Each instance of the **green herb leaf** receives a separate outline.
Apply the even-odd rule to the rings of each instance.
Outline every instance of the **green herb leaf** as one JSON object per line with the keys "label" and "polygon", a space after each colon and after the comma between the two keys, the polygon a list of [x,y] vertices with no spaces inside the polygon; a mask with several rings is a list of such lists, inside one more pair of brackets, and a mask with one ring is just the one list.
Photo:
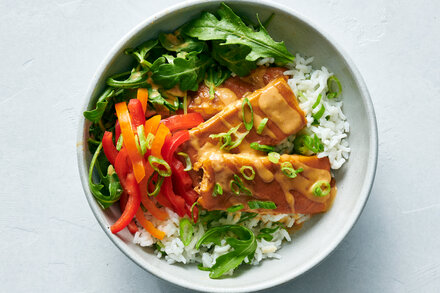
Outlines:
{"label": "green herb leaf", "polygon": [[[148,74],[148,70],[141,71],[137,71],[134,67],[133,70],[129,72],[119,73],[121,74],[116,74],[108,78],[106,82],[109,86],[117,88],[132,89],[138,88],[146,85],[146,81],[148,77],[147,72]],[[126,79],[121,80],[119,79],[126,77]]]}
{"label": "green herb leaf", "polygon": [[211,278],[215,279],[220,277],[227,272],[236,268],[243,262],[246,257],[252,260],[257,246],[256,238],[253,232],[247,228],[240,225],[225,225],[223,226],[215,227],[208,230],[196,244],[196,249],[199,249],[200,245],[212,243],[219,245],[226,233],[231,233],[235,235],[235,238],[233,237],[226,238],[226,241],[234,250],[217,258],[215,264],[209,269]]}
{"label": "green herb leaf", "polygon": [[209,88],[210,98],[214,100],[215,94],[215,88],[221,85],[226,79],[230,77],[231,72],[228,69],[221,66],[211,66],[208,70],[204,81],[205,85]]}
{"label": "green herb leaf", "polygon": [[194,52],[201,53],[206,47],[206,42],[202,42],[181,34],[181,29],[177,29],[174,33],[168,33],[170,34],[163,33],[159,35],[159,40],[161,44],[166,50],[176,52]]}
{"label": "green herb leaf", "polygon": [[201,80],[204,79],[206,70],[212,63],[212,59],[204,54],[197,56],[197,52],[186,54],[186,58],[179,57],[174,59],[173,64],[165,63],[164,58],[154,64],[151,69],[153,73],[152,76],[153,81],[159,85],[163,86],[165,89],[169,89],[173,87],[178,83],[182,91],[189,90],[196,91]]}
{"label": "green herb leaf", "polygon": [[276,209],[277,207],[275,203],[271,201],[248,201],[248,205],[250,209]]}
{"label": "green herb leaf", "polygon": [[241,223],[251,219],[257,216],[258,214],[259,213],[255,213],[243,212],[241,215],[240,220],[236,223]]}
{"label": "green herb leaf", "polygon": [[[111,206],[114,202],[118,201],[123,191],[121,186],[119,180],[118,176],[114,172],[105,176],[99,166],[98,158],[102,149],[102,143],[100,143],[95,152],[92,158],[91,163],[89,169],[89,174],[88,178],[89,186],[91,192],[102,208],[106,209]],[[93,183],[93,171],[95,167],[98,172],[100,179],[100,183]]]}
{"label": "green herb leaf", "polygon": [[182,218],[180,221],[179,225],[180,229],[179,230],[180,234],[180,238],[184,246],[188,246],[192,239],[193,233],[193,225],[190,221],[190,220],[186,218]]}
{"label": "green herb leaf", "polygon": [[95,109],[83,112],[84,117],[90,121],[96,123],[101,119],[107,107],[110,98],[118,95],[122,93],[123,90],[118,90],[110,88],[107,88],[101,95],[98,99],[96,105]]}
{"label": "green herb leaf", "polygon": [[147,59],[151,50],[158,45],[158,41],[156,40],[150,40],[143,43],[139,46],[135,48],[128,48],[123,52],[127,55],[131,55],[136,58],[136,59],[142,67],[146,68],[150,68],[152,65],[151,63],[147,61]]}
{"label": "green herb leaf", "polygon": [[293,61],[295,56],[289,53],[283,42],[275,42],[268,33],[261,23],[259,31],[255,31],[244,23],[226,4],[222,3],[218,12],[220,19],[218,19],[212,13],[206,12],[196,19],[184,27],[184,32],[188,35],[203,40],[217,40],[224,41],[224,44],[238,44],[248,46],[251,50],[245,58],[249,61],[255,61],[260,58],[270,57],[274,58],[276,63],[285,64]]}
{"label": "green herb leaf", "polygon": [[212,57],[220,64],[226,67],[231,71],[235,73],[240,76],[245,76],[249,74],[251,70],[255,69],[257,67],[256,62],[245,60],[246,56],[250,53],[251,49],[249,47],[242,45],[225,45],[217,41],[213,41],[212,46]]}

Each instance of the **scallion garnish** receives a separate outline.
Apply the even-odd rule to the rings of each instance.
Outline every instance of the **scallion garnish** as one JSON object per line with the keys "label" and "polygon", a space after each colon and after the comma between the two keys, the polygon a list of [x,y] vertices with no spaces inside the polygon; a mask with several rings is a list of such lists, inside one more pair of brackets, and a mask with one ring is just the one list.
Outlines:
{"label": "scallion garnish", "polygon": [[215,197],[218,195],[223,195],[223,190],[222,186],[218,183],[217,182],[214,186],[214,190],[213,191],[212,196]]}
{"label": "scallion garnish", "polygon": [[184,246],[188,246],[190,244],[193,234],[193,225],[190,221],[190,220],[186,218],[182,218],[180,221],[179,226],[180,238]]}
{"label": "scallion garnish", "polygon": [[240,195],[241,192],[248,196],[252,196],[252,192],[247,188],[245,187],[243,182],[241,178],[235,174],[234,175],[233,177],[234,179],[230,181],[230,188],[232,193],[236,195]]}
{"label": "scallion garnish", "polygon": [[243,204],[240,204],[232,206],[228,208],[227,207],[227,211],[231,213],[238,211],[244,208],[244,205]]}
{"label": "scallion garnish", "polygon": [[275,148],[272,146],[259,144],[258,142],[252,142],[251,144],[250,142],[250,147],[253,149],[260,151],[267,152],[273,152]]}
{"label": "scallion garnish", "polygon": [[268,152],[268,157],[269,161],[275,164],[277,164],[278,163],[280,158],[280,154],[276,152],[270,152],[269,154]]}
{"label": "scallion garnish", "polygon": [[315,103],[313,104],[312,109],[315,109],[320,103],[322,98],[322,94],[319,94]]}
{"label": "scallion garnish", "polygon": [[[246,129],[246,130],[250,131],[252,129],[254,121],[253,113],[253,109],[251,104],[248,98],[244,98],[243,101],[242,106],[242,110],[243,122]],[[245,108],[247,104],[251,114],[251,118],[249,122],[246,121],[245,112]]]}
{"label": "scallion garnish", "polygon": [[261,135],[268,121],[268,118],[263,118],[260,123],[257,129],[257,134],[260,134]]}
{"label": "scallion garnish", "polygon": [[295,170],[290,162],[285,162],[281,163],[281,170],[283,174],[290,178],[294,178],[297,177],[297,174],[303,171],[303,168],[298,168],[300,169]]}
{"label": "scallion garnish", "polygon": [[[149,163],[154,170],[161,176],[164,177],[168,177],[172,175],[171,169],[168,163],[164,160],[151,155],[148,158]],[[159,168],[159,166],[162,166],[166,169],[164,170]]]}
{"label": "scallion garnish", "polygon": [[316,113],[311,116],[313,117],[315,121],[318,121],[323,115],[325,111],[325,109],[324,105],[321,105],[321,106],[320,110]]}
{"label": "scallion garnish", "polygon": [[[193,222],[195,221],[194,218],[193,211],[194,207],[198,204],[198,201],[195,201],[191,206],[190,210],[191,218],[193,221]],[[198,208],[197,212],[198,210],[198,216],[200,211]]]}
{"label": "scallion garnish", "polygon": [[248,201],[248,205],[250,209],[276,209],[277,207],[275,203],[271,201]]}
{"label": "scallion garnish", "polygon": [[[342,86],[338,78],[334,75],[330,77],[327,82],[328,89],[327,96],[328,99],[332,99],[337,97],[341,94],[342,90]],[[334,89],[336,86],[336,92],[335,89]]]}
{"label": "scallion garnish", "polygon": [[[159,174],[156,172],[154,172],[149,178],[147,182],[147,192],[148,196],[152,197],[158,195],[160,191],[162,185],[164,181],[164,177],[157,175],[158,177],[156,182],[153,182],[153,179],[154,175]],[[148,189],[149,188],[152,183],[154,187],[154,189],[151,193]]]}
{"label": "scallion garnish", "polygon": [[[240,171],[244,178],[248,180],[253,180],[255,177],[255,172],[252,166],[242,166],[240,169]],[[248,169],[250,173],[251,171],[250,175],[246,174],[246,173]]]}
{"label": "scallion garnish", "polygon": [[[329,194],[331,189],[330,183],[326,181],[322,180],[317,182],[311,187],[315,196],[319,197],[323,197]],[[322,185],[324,185],[324,190],[321,189]]]}
{"label": "scallion garnish", "polygon": [[147,146],[148,144],[146,136],[145,137],[144,125],[141,125],[137,127],[137,134],[139,142],[142,155],[146,155],[145,154],[147,151]]}
{"label": "scallion garnish", "polygon": [[324,152],[324,146],[321,141],[317,136],[315,133],[313,137],[312,137],[308,135],[301,135],[296,137],[294,141],[294,151],[302,155],[310,155],[314,153]]}
{"label": "scallion garnish", "polygon": [[120,151],[123,145],[123,138],[122,134],[121,134],[118,139],[116,146],[116,148],[119,152]]}
{"label": "scallion garnish", "polygon": [[187,113],[187,92],[186,90],[183,98],[183,109],[185,116]]}
{"label": "scallion garnish", "polygon": [[[231,128],[227,133],[211,134],[209,137],[213,139],[219,138],[222,145],[219,149],[224,149],[228,151],[236,147],[241,144],[241,143],[245,137],[249,132],[249,131],[244,132],[246,133],[237,133],[240,126],[241,126],[241,122],[238,126]],[[234,142],[232,139],[232,135],[235,135],[236,139]]]}
{"label": "scallion garnish", "polygon": [[150,133],[149,132],[146,138],[146,143],[147,149],[151,149],[153,140],[154,140],[155,136],[154,134]]}
{"label": "scallion garnish", "polygon": [[186,166],[184,169],[184,171],[188,171],[192,170],[192,166],[191,159],[190,159],[189,155],[183,152],[178,152],[177,154],[184,157],[185,158]]}

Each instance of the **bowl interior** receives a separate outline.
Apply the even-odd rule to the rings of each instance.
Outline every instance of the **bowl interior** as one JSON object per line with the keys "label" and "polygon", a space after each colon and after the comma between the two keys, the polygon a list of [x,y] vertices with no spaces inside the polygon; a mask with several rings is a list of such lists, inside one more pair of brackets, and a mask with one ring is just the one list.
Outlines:
{"label": "bowl interior", "polygon": [[[108,227],[121,215],[117,208],[102,211],[97,205],[88,189],[86,177],[91,155],[86,151],[87,131],[88,123],[82,118],[80,128],[80,141],[78,153],[80,172],[86,194],[92,209],[101,225],[112,240],[121,250],[142,267],[164,279],[182,286],[200,290],[213,291],[247,291],[261,289],[276,285],[296,277],[321,261],[337,246],[350,229],[358,217],[368,196],[373,180],[377,155],[377,138],[374,114],[367,91],[355,68],[327,38],[293,12],[275,4],[262,2],[241,1],[228,3],[236,12],[255,20],[256,12],[264,21],[273,11],[275,15],[268,29],[274,40],[284,40],[290,52],[315,57],[313,67],[325,66],[339,77],[343,87],[344,111],[350,124],[349,140],[352,151],[349,161],[335,173],[338,189],[338,193],[332,209],[324,215],[314,217],[302,230],[294,235],[292,243],[286,243],[278,253],[283,257],[279,260],[266,260],[254,267],[244,266],[235,273],[233,278],[210,280],[207,272],[199,271],[195,265],[170,265],[165,261],[156,258],[151,249],[144,249],[131,243],[132,237],[126,230],[116,236],[110,233]],[[93,80],[87,97],[88,107],[92,106],[105,85],[105,80],[109,75],[127,70],[132,63],[131,57],[125,56],[122,51],[128,47],[133,47],[146,40],[157,37],[158,33],[172,31],[201,12],[207,10],[215,11],[221,1],[198,1],[200,2],[183,3],[148,20],[133,30],[115,47],[106,59]]]}

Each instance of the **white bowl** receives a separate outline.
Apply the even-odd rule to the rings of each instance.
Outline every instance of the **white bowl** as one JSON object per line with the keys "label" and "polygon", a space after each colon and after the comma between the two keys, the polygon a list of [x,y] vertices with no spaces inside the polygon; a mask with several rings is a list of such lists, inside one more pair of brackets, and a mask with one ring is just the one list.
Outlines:
{"label": "white bowl", "polygon": [[[274,11],[275,15],[268,29],[274,40],[284,40],[288,49],[292,52],[315,57],[313,67],[325,66],[337,75],[343,85],[344,111],[350,124],[349,142],[352,150],[349,161],[336,174],[338,193],[331,210],[323,215],[314,217],[300,231],[295,234],[291,243],[285,243],[279,253],[283,257],[279,260],[265,260],[258,266],[244,266],[235,273],[233,277],[215,280],[209,278],[207,272],[201,271],[194,265],[170,265],[162,259],[156,258],[151,249],[144,249],[132,243],[132,236],[127,230],[113,236],[108,227],[121,215],[119,209],[115,208],[104,211],[98,206],[89,190],[87,179],[89,162],[91,157],[87,148],[87,134],[88,122],[81,118],[78,137],[78,164],[83,187],[89,204],[99,223],[110,239],[131,259],[141,267],[160,278],[181,286],[202,291],[219,292],[239,292],[259,290],[275,286],[295,278],[315,266],[331,253],[344,238],[357,220],[367,200],[373,183],[377,160],[377,129],[374,111],[367,89],[358,71],[345,52],[324,33],[298,13],[286,7],[267,1],[225,1],[238,13],[253,18],[257,12],[263,20]],[[97,71],[90,85],[83,110],[91,108],[105,85],[106,78],[115,73],[127,70],[132,62],[132,58],[122,54],[125,48],[135,46],[146,40],[157,37],[159,32],[169,32],[206,10],[216,11],[221,1],[186,1],[150,17],[132,30],[111,50]]]}

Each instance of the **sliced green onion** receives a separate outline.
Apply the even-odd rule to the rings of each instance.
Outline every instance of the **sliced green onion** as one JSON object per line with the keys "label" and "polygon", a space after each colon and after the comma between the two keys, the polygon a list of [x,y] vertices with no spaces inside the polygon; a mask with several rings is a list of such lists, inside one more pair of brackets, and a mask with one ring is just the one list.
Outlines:
{"label": "sliced green onion", "polygon": [[192,170],[192,164],[190,158],[188,154],[183,152],[178,152],[177,154],[184,157],[185,158],[186,166],[184,169],[184,171],[188,171]]}
{"label": "sliced green onion", "polygon": [[[330,77],[327,82],[328,90],[327,97],[328,99],[332,99],[337,97],[341,94],[342,90],[342,86],[338,78],[334,75]],[[337,87],[336,91],[334,90],[335,86]]]}
{"label": "sliced green onion", "polygon": [[[319,197],[323,197],[329,194],[331,189],[330,183],[326,181],[322,180],[317,182],[311,187],[315,196]],[[325,185],[325,189],[323,190],[321,189],[322,185]]]}
{"label": "sliced green onion", "polygon": [[325,111],[325,109],[324,105],[321,105],[321,106],[320,110],[316,113],[311,116],[313,117],[315,121],[318,121],[323,115]]}
{"label": "sliced green onion", "polygon": [[319,94],[315,103],[313,104],[312,109],[314,109],[320,104],[322,96],[323,95]]}
{"label": "sliced green onion", "polygon": [[290,162],[283,162],[281,165],[281,170],[283,174],[290,178],[294,178],[297,177],[297,174],[303,171],[303,168],[298,168],[300,169],[295,170]]}
{"label": "sliced green onion", "polygon": [[153,197],[159,194],[162,185],[164,181],[164,177],[160,176],[158,176],[158,178],[157,182],[154,183],[154,190],[150,193],[148,189],[150,185],[152,182],[154,175],[158,173],[154,172],[149,178],[147,182],[147,192],[148,196]]}
{"label": "sliced green onion", "polygon": [[204,271],[211,271],[211,268],[207,267],[204,267],[202,263],[199,263],[197,267],[198,267],[199,270]]}
{"label": "sliced green onion", "polygon": [[147,151],[147,139],[145,136],[144,125],[141,125],[137,127],[137,133],[139,142],[142,155],[146,155],[145,154]]}
{"label": "sliced green onion", "polygon": [[257,213],[251,213],[243,212],[241,215],[240,220],[236,223],[240,223],[251,219],[257,216],[259,214]]}
{"label": "sliced green onion", "polygon": [[276,149],[272,146],[264,145],[260,144],[257,142],[252,142],[251,144],[250,142],[250,147],[253,149],[260,151],[267,152],[272,152]]}
{"label": "sliced green onion", "polygon": [[[148,158],[148,160],[151,166],[160,176],[164,177],[168,177],[172,175],[171,169],[168,163],[164,160],[151,155]],[[161,170],[158,165],[162,166],[167,170]]]}
{"label": "sliced green onion", "polygon": [[228,208],[227,207],[227,211],[231,213],[241,210],[245,207],[244,206],[243,204],[240,204],[232,206]]}
{"label": "sliced green onion", "polygon": [[261,135],[268,121],[268,118],[263,118],[260,123],[257,129],[257,134],[260,134]]}
{"label": "sliced green onion", "polygon": [[137,149],[139,153],[142,153],[142,150],[140,145],[139,138],[137,134],[135,134],[135,141]]}
{"label": "sliced green onion", "polygon": [[[244,98],[243,101],[242,106],[242,110],[243,122],[245,126],[246,130],[250,131],[252,129],[254,121],[253,109],[251,104],[248,98]],[[251,118],[249,122],[246,121],[245,114],[245,106],[247,105],[249,107],[251,115]]]}
{"label": "sliced green onion", "polygon": [[123,145],[123,138],[122,134],[121,134],[118,139],[116,146],[116,148],[119,152],[120,151]]}
{"label": "sliced green onion", "polygon": [[302,155],[310,155],[314,153],[318,153],[324,151],[324,146],[321,141],[317,136],[315,133],[313,137],[312,137],[308,135],[301,135],[296,137],[294,141],[294,151]]}
{"label": "sliced green onion", "polygon": [[277,207],[275,203],[271,201],[248,201],[248,205],[250,209],[276,209]]}
{"label": "sliced green onion", "polygon": [[151,149],[153,140],[154,140],[155,136],[154,134],[150,133],[149,132],[146,138],[146,145],[147,149]]}
{"label": "sliced green onion", "polygon": [[[192,205],[190,209],[191,218],[193,221],[194,223],[195,221],[193,213],[193,210],[196,205],[198,205],[198,203],[196,200]],[[198,208],[198,213],[199,215],[200,211]]]}
{"label": "sliced green onion", "polygon": [[[255,177],[255,172],[252,166],[242,166],[240,169],[240,171],[244,178],[248,180],[253,180]],[[249,175],[246,174],[246,170],[248,170],[252,173]]]}
{"label": "sliced green onion", "polygon": [[[236,147],[241,144],[241,143],[245,137],[249,132],[249,131],[244,132],[246,133],[237,133],[238,130],[241,125],[241,122],[238,126],[231,128],[227,133],[211,134],[209,137],[213,139],[219,138],[222,145],[219,149],[224,149],[228,151]],[[236,139],[234,142],[232,139],[232,135],[235,135]]]}
{"label": "sliced green onion", "polygon": [[190,220],[186,218],[182,218],[180,221],[179,225],[180,229],[179,230],[180,234],[180,238],[184,246],[188,246],[190,244],[193,234],[193,225],[190,221]]}
{"label": "sliced green onion", "polygon": [[268,152],[268,157],[269,161],[275,164],[277,164],[278,163],[280,158],[280,154],[276,152],[270,152],[269,154]]}
{"label": "sliced green onion", "polygon": [[241,178],[235,174],[234,175],[233,177],[234,179],[230,181],[230,188],[232,193],[236,195],[240,195],[241,192],[248,196],[252,196],[252,192],[247,188],[245,187],[243,182]]}
{"label": "sliced green onion", "polygon": [[212,196],[215,197],[218,195],[223,195],[223,191],[222,186],[218,183],[217,182],[214,186],[214,190],[213,191]]}

